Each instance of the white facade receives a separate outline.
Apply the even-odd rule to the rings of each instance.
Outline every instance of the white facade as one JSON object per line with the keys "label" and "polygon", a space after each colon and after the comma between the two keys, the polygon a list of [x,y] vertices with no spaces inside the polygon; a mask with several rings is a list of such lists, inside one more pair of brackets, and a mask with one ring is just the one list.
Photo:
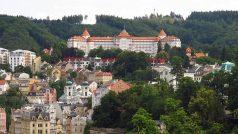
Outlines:
{"label": "white facade", "polygon": [[176,79],[176,75],[172,74],[171,72],[173,68],[172,66],[165,64],[159,64],[158,66],[151,68],[157,71],[158,73],[159,71],[160,79],[162,79],[168,82],[169,84],[169,85],[173,86],[174,90],[175,89],[177,88],[177,84],[178,84]]}
{"label": "white facade", "polygon": [[20,65],[24,66],[25,67],[27,66],[32,67],[33,60],[36,58],[36,54],[33,52],[27,50],[23,50],[20,49],[10,52],[9,61],[10,67],[12,71],[15,71],[15,67],[19,66]]}
{"label": "white facade", "polygon": [[7,64],[8,63],[9,55],[9,51],[7,49],[1,48],[0,49],[0,64]]}
{"label": "white facade", "polygon": [[119,49],[138,52],[142,51],[152,56],[155,56],[157,52],[158,48],[158,42],[163,41],[162,46],[164,42],[170,45],[170,47],[181,47],[181,40],[174,36],[167,36],[163,30],[160,32],[159,36],[151,37],[138,37],[132,36],[127,33],[125,29],[117,36],[113,37],[91,37],[86,29],[83,33],[82,36],[74,36],[69,39],[68,40],[67,44],[68,48],[77,48],[84,51],[86,56],[87,56],[90,51],[90,50],[101,47],[104,49],[121,48]]}
{"label": "white facade", "polygon": [[95,82],[90,83],[90,84],[86,81],[79,85],[78,85],[75,83],[73,83],[69,81],[67,81],[67,84],[64,89],[64,93],[59,99],[60,102],[63,102],[69,104],[74,104],[83,103],[82,99],[84,99],[88,98],[92,96],[92,92],[91,92],[95,87],[96,86],[97,88],[97,83]]}
{"label": "white facade", "polygon": [[0,80],[0,95],[5,94],[9,88],[9,83],[8,85],[7,81],[3,80]]}

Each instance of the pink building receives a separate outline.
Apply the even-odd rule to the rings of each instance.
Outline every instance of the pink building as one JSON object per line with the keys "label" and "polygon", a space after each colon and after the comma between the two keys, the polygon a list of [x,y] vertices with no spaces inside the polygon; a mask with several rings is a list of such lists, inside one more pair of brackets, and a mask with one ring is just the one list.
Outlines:
{"label": "pink building", "polygon": [[6,133],[6,115],[5,108],[0,108],[0,133]]}

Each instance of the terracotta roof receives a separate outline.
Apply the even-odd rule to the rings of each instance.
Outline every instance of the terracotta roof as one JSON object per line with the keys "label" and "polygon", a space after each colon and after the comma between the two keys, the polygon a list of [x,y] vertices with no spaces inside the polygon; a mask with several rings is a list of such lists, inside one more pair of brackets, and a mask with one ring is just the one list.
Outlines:
{"label": "terracotta roof", "polygon": [[80,36],[74,36],[70,38],[70,40],[81,41],[86,41],[85,38],[84,38]]}
{"label": "terracotta roof", "polygon": [[186,53],[191,53],[191,51],[192,51],[190,47],[189,47],[187,48],[186,49]]}
{"label": "terracotta roof", "polygon": [[90,36],[90,35],[87,29],[85,27],[85,29],[82,34],[82,36]]}
{"label": "terracotta roof", "polygon": [[119,37],[130,37],[129,33],[124,29],[118,36]]}
{"label": "terracotta roof", "polygon": [[168,36],[160,40],[163,41],[170,41],[175,39],[179,39],[175,36]]}
{"label": "terracotta roof", "polygon": [[163,29],[162,29],[159,34],[159,36],[167,36],[167,35]]}
{"label": "terracotta roof", "polygon": [[197,53],[195,53],[196,58],[203,57],[207,56],[203,53],[201,52]]}
{"label": "terracotta roof", "polygon": [[131,84],[127,83],[122,80],[120,80],[116,82],[109,85],[108,84],[109,90],[111,90],[117,92],[122,92],[130,89],[131,88]]}
{"label": "terracotta roof", "polygon": [[7,81],[5,80],[0,80],[0,85],[4,85]]}
{"label": "terracotta roof", "polygon": [[99,76],[112,76],[112,73],[110,72],[96,72],[96,74],[94,75]]}
{"label": "terracotta roof", "polygon": [[155,63],[165,63],[167,61],[165,59],[161,59],[151,58],[146,60],[148,61],[146,62]]}
{"label": "terracotta roof", "polygon": [[113,37],[90,37],[86,40],[90,42],[93,41],[102,41],[100,40],[108,41],[112,41],[113,39]]}
{"label": "terracotta roof", "polygon": [[146,40],[159,41],[161,39],[158,37],[136,37],[132,36],[134,37],[130,37],[130,39],[135,40]]}

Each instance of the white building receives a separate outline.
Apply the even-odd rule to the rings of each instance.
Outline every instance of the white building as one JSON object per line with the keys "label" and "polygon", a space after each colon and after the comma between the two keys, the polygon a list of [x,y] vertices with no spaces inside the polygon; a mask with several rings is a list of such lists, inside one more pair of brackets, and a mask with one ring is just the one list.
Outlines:
{"label": "white building", "polygon": [[163,45],[167,43],[171,47],[181,47],[181,43],[180,39],[174,36],[167,36],[167,35],[162,29],[158,36],[152,37],[138,37],[129,35],[129,33],[124,29],[118,36],[110,37],[90,37],[90,36],[89,32],[85,29],[82,35],[83,36],[74,36],[69,39],[68,40],[67,44],[68,48],[77,48],[84,51],[86,56],[87,56],[90,51],[90,50],[101,47],[104,49],[121,48],[119,49],[138,52],[142,51],[152,56],[155,56],[157,52],[158,47],[157,43],[161,41],[162,46]]}
{"label": "white building", "polygon": [[176,77],[177,79],[176,75],[172,74],[171,72],[173,68],[171,65],[167,64],[157,64],[155,67],[154,65],[152,69],[157,70],[155,71],[159,72],[159,76],[161,80],[162,79],[168,82],[169,84],[169,85],[173,86],[174,90],[175,88],[176,90],[177,86],[178,83]]}
{"label": "white building", "polygon": [[59,101],[64,103],[71,104],[79,104],[77,103],[83,104],[86,99],[90,97],[91,97],[92,93],[91,91],[97,88],[97,83],[95,82],[89,83],[86,81],[78,85],[77,84],[70,81],[67,81],[66,84],[67,84],[64,88],[64,93],[59,99]]}
{"label": "white building", "polygon": [[19,66],[20,65],[24,66],[24,67],[28,66],[32,68],[32,64],[34,59],[36,58],[36,54],[33,52],[27,50],[23,50],[20,49],[10,52],[9,61],[10,67],[12,71],[15,71],[15,67]]}
{"label": "white building", "polygon": [[8,89],[9,89],[9,85],[6,80],[0,80],[0,95],[5,94]]}
{"label": "white building", "polygon": [[7,49],[1,48],[0,49],[0,64],[7,64],[8,63],[9,55],[9,51]]}

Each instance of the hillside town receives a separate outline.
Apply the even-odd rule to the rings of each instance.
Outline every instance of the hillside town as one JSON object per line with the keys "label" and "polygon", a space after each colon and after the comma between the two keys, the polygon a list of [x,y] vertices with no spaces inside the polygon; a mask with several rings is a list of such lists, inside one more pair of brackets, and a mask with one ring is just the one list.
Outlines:
{"label": "hillside town", "polygon": [[[109,50],[114,49],[121,49],[122,53],[125,52],[145,53],[149,57],[144,61],[147,63],[145,68],[148,68],[154,71],[152,79],[144,80],[145,84],[152,85],[160,84],[160,80],[167,82],[174,92],[179,88],[179,83],[181,78],[186,77],[190,78],[194,81],[200,83],[204,77],[212,73],[222,71],[230,73],[235,64],[231,62],[218,63],[210,64],[206,62],[204,64],[197,62],[199,58],[209,57],[209,53],[193,51],[192,47],[183,47],[179,38],[175,36],[168,36],[163,29],[158,33],[158,36],[150,37],[139,37],[130,35],[124,28],[117,36],[111,37],[91,37],[86,28],[80,36],[76,35],[69,38],[67,44],[67,48],[75,48],[81,50],[86,54],[82,57],[63,57],[58,63],[54,64],[47,63],[46,61],[42,60],[41,56],[32,51],[19,49],[11,51],[0,47],[0,63],[1,67],[0,74],[0,96],[5,97],[19,96],[20,100],[25,102],[20,106],[14,107],[10,107],[10,111],[4,107],[0,108],[0,132],[12,134],[84,134],[87,124],[94,122],[92,118],[95,108],[101,105],[102,98],[110,92],[118,94],[132,89],[135,85],[132,80],[129,80],[122,77],[115,76],[114,68],[120,57],[100,57],[96,55],[95,57],[90,57],[90,51],[97,49]],[[185,67],[178,63],[179,59],[174,62],[163,56],[158,55],[165,53],[166,49],[177,49],[181,49],[188,61],[188,66]],[[111,130],[117,133],[124,133],[125,131],[117,128],[113,129],[91,127],[89,131],[93,134],[100,133],[110,133]],[[157,126],[162,134],[166,129],[166,125],[160,120]],[[54,49],[46,48],[41,52],[50,56]],[[222,97],[227,101],[228,95],[224,93]],[[120,72],[126,75],[128,72]]]}

